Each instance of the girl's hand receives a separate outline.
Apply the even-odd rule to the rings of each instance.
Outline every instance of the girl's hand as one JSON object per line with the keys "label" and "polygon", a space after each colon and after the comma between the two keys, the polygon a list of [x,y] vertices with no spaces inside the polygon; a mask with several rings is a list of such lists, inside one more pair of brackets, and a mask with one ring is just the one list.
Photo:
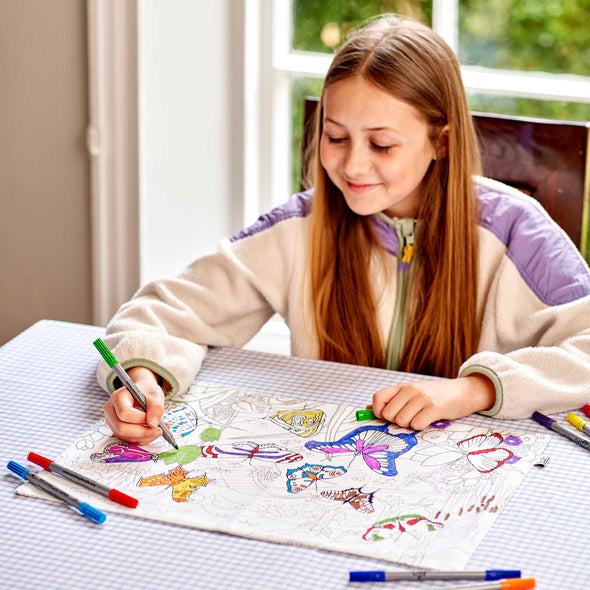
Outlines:
{"label": "girl's hand", "polygon": [[432,380],[402,383],[382,389],[373,395],[373,410],[376,416],[405,428],[421,430],[438,420],[443,419],[454,420],[493,407],[495,400],[495,389],[491,380],[482,374],[474,374],[466,377],[449,380]]}
{"label": "girl's hand", "polygon": [[104,406],[105,418],[106,423],[116,437],[135,444],[146,444],[161,436],[162,432],[158,425],[163,417],[165,396],[162,389],[158,384],[158,377],[152,370],[142,367],[135,367],[128,370],[127,373],[146,398],[147,412],[143,411],[126,388],[122,387],[114,392]]}

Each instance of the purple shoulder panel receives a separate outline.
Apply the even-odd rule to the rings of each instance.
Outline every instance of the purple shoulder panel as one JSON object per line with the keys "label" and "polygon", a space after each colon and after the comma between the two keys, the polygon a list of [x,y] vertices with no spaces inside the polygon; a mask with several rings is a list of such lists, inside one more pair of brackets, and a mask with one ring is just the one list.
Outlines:
{"label": "purple shoulder panel", "polygon": [[235,242],[251,236],[271,228],[281,221],[295,217],[306,217],[311,210],[311,198],[314,192],[310,190],[293,195],[286,203],[285,203],[260,216],[254,223],[237,234],[230,238],[230,242]]}
{"label": "purple shoulder panel", "polygon": [[590,294],[590,272],[577,250],[561,229],[551,220],[546,212],[525,199],[509,193],[502,193],[481,185],[478,187],[480,206],[480,225],[493,233],[507,248],[506,254],[515,265],[525,282],[541,301],[548,305],[558,305],[570,302]]}
{"label": "purple shoulder panel", "polygon": [[397,233],[394,228],[386,223],[376,215],[372,215],[372,221],[373,229],[380,242],[387,251],[394,256],[397,256],[398,242]]}

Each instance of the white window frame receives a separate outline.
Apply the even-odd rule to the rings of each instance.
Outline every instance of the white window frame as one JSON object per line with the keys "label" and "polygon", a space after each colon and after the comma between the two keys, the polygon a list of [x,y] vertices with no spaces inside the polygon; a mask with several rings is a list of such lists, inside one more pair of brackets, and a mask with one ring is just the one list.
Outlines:
{"label": "white window frame", "polygon": [[137,0],[118,2],[99,0],[88,0],[87,7],[88,37],[89,119],[87,130],[87,146],[90,160],[92,292],[92,322],[97,325],[105,325],[121,303],[130,298],[139,285],[139,193],[137,77]]}

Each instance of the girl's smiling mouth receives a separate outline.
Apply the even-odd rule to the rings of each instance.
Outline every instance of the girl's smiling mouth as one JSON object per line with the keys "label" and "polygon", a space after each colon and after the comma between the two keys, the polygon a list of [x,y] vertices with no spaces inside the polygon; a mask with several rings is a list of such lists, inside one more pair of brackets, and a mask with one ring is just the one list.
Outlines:
{"label": "girl's smiling mouth", "polygon": [[359,184],[346,181],[347,188],[352,192],[360,194],[368,192],[374,188],[378,186],[378,184]]}

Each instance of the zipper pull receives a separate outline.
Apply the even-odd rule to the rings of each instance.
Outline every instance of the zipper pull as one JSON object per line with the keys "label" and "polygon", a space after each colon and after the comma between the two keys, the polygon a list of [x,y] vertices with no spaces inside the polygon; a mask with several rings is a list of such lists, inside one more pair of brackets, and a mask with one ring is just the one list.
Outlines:
{"label": "zipper pull", "polygon": [[403,251],[402,259],[398,267],[398,271],[408,272],[407,271],[413,255],[414,249],[414,244],[405,244]]}
{"label": "zipper pull", "polygon": [[401,225],[401,232],[403,239],[403,247],[401,260],[398,266],[398,272],[402,271],[407,272],[414,253],[414,236],[415,222],[412,220],[407,220],[408,222]]}

